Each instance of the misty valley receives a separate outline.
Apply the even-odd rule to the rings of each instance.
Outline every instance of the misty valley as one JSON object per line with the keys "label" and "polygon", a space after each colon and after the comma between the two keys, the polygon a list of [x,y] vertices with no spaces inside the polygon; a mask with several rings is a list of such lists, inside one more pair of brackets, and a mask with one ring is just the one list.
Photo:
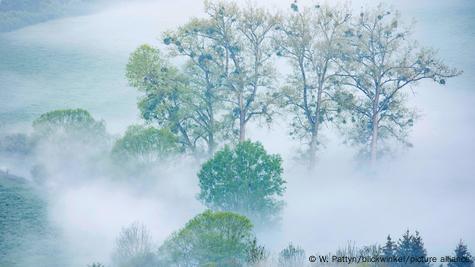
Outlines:
{"label": "misty valley", "polygon": [[269,266],[290,267],[312,266],[459,267],[474,266],[475,233],[473,211],[475,180],[473,167],[475,102],[475,51],[459,49],[475,42],[475,3],[459,0],[452,3],[391,1],[286,1],[169,1],[153,0],[123,1],[101,0],[0,0],[0,267],[32,266],[115,267]]}

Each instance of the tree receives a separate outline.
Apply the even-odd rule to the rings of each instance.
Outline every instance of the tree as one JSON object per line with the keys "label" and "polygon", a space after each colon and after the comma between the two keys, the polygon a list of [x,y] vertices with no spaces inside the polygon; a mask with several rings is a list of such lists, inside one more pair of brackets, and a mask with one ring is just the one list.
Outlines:
{"label": "tree", "polygon": [[106,131],[104,122],[95,120],[88,111],[81,109],[67,109],[51,111],[40,115],[40,117],[33,121],[34,137],[44,140],[48,140],[57,143],[61,141],[73,141],[81,143],[96,144],[102,143],[108,136]]}
{"label": "tree", "polygon": [[223,75],[223,61],[222,51],[219,47],[215,46],[211,40],[201,34],[208,26],[207,20],[193,19],[188,23],[173,32],[168,32],[164,34],[163,42],[171,47],[171,54],[175,56],[181,56],[187,59],[184,70],[189,80],[189,85],[193,95],[192,102],[196,115],[193,117],[195,122],[202,130],[202,134],[208,145],[208,154],[212,155],[216,148],[218,139],[226,134],[222,131],[228,128],[228,121],[223,115],[224,82]]}
{"label": "tree", "polygon": [[112,256],[115,266],[120,267],[141,267],[156,266],[155,256],[152,252],[152,241],[150,233],[144,225],[136,222],[125,228],[124,227],[116,241],[116,246]]}
{"label": "tree", "polygon": [[[396,255],[397,249],[397,244],[393,241],[392,240],[390,235],[388,235],[387,240],[385,245],[382,249],[382,256],[385,257],[386,260],[390,259],[394,256]],[[388,266],[394,266],[394,265],[391,261],[390,263],[389,261]]]}
{"label": "tree", "polygon": [[332,114],[337,110],[332,98],[339,72],[339,68],[335,61],[339,56],[344,40],[344,35],[350,16],[346,10],[325,6],[316,5],[299,11],[298,7],[294,2],[293,6],[294,12],[286,18],[282,24],[277,27],[278,33],[276,40],[277,54],[288,58],[292,68],[292,72],[288,79],[287,85],[282,88],[283,105],[292,112],[293,118],[291,125],[292,129],[291,135],[295,138],[301,140],[308,140],[308,149],[306,154],[311,165],[315,162],[316,154],[320,142],[319,131],[324,121],[333,121]]}
{"label": "tree", "polygon": [[233,121],[238,121],[239,140],[244,141],[246,137],[246,126],[249,121],[256,118],[264,118],[269,122],[272,117],[272,100],[270,91],[275,78],[272,57],[271,33],[278,20],[276,16],[270,14],[267,10],[251,6],[242,9],[233,3],[218,2],[214,3],[205,1],[205,11],[209,18],[199,22],[200,26],[192,28],[200,36],[206,39],[219,57],[215,62],[219,63],[219,72],[222,76],[227,93],[224,101],[229,104],[232,111],[230,115]]}
{"label": "tree", "polygon": [[233,149],[228,146],[217,152],[212,159],[203,164],[198,176],[201,191],[198,197],[206,206],[214,210],[234,211],[245,215],[260,223],[276,218],[282,206],[282,201],[277,198],[282,196],[285,190],[285,182],[282,177],[282,158],[278,155],[268,155],[261,143],[253,143],[249,141],[245,141],[240,143]]}
{"label": "tree", "polygon": [[254,238],[252,231],[253,226],[249,219],[243,216],[229,212],[213,212],[208,210],[192,219],[180,230],[174,233],[163,243],[158,252],[160,263],[166,266],[243,266],[247,260],[248,252]]}
{"label": "tree", "polygon": [[165,158],[171,154],[178,152],[177,139],[167,128],[157,129],[151,126],[147,127],[136,125],[128,127],[128,128],[124,136],[116,141],[111,152],[114,159],[121,163],[136,162],[144,164],[154,163],[161,159]]}
{"label": "tree", "polygon": [[247,263],[248,263],[252,266],[259,266],[265,262],[269,256],[269,255],[264,246],[259,245],[256,238],[254,238],[251,242],[248,250]]}
{"label": "tree", "polygon": [[178,69],[171,65],[165,57],[161,54],[159,50],[147,45],[142,45],[131,54],[127,67],[126,76],[129,82],[129,84],[145,94],[140,100],[138,104],[142,117],[149,122],[156,122],[160,127],[169,129],[178,136],[178,142],[186,149],[195,153],[201,138],[200,132],[193,120],[193,112],[190,104],[192,96],[186,77]]}
{"label": "tree", "polygon": [[290,244],[279,253],[279,259],[278,257],[279,265],[279,266],[284,267],[295,267],[304,266],[306,261],[305,252],[301,247],[297,246],[295,246],[290,243]]}
{"label": "tree", "polygon": [[[418,231],[415,232],[415,235],[410,234],[408,229],[405,234],[399,239],[397,248],[396,252],[396,256],[405,258],[406,257],[419,257],[426,258],[427,254],[421,237],[420,236]],[[429,264],[426,262],[422,262],[420,263],[414,263],[414,266],[419,267],[429,267]]]}
{"label": "tree", "polygon": [[464,244],[462,240],[461,240],[457,246],[454,252],[454,259],[453,263],[452,261],[448,263],[448,267],[473,267],[474,265],[473,257],[472,256],[468,250],[467,246]]}
{"label": "tree", "polygon": [[362,12],[354,21],[351,28],[345,33],[348,40],[348,49],[343,51],[339,66],[342,72],[341,77],[345,79],[338,84],[354,89],[347,96],[339,99],[345,104],[341,105],[350,110],[353,129],[347,137],[352,144],[362,146],[362,154],[370,157],[371,163],[375,162],[384,149],[380,144],[389,139],[394,139],[406,145],[411,145],[406,139],[409,130],[412,126],[415,118],[415,113],[406,107],[406,96],[402,90],[406,88],[414,88],[418,81],[425,80],[432,80],[440,84],[445,84],[447,78],[459,75],[460,71],[447,67],[437,56],[433,49],[425,48],[419,48],[416,42],[411,40],[411,27],[403,27],[398,13],[385,9],[381,4],[376,10]]}

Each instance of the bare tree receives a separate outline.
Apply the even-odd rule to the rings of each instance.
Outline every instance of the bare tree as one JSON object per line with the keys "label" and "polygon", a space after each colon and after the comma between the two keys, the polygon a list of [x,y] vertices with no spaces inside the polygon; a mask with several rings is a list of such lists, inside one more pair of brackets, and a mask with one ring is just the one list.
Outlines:
{"label": "bare tree", "polygon": [[370,157],[372,164],[376,161],[381,150],[379,143],[388,139],[392,138],[409,145],[406,139],[407,133],[413,124],[416,114],[405,106],[406,99],[402,89],[414,87],[418,81],[425,79],[432,80],[440,84],[446,84],[446,79],[461,74],[458,70],[449,67],[436,57],[436,53],[432,49],[424,48],[419,48],[416,42],[410,39],[412,27],[401,27],[399,14],[380,5],[376,9],[362,12],[354,19],[352,27],[345,33],[348,40],[348,48],[344,52],[340,60],[341,76],[345,78],[340,84],[353,89],[349,94],[340,95],[341,102],[351,113],[353,129],[349,138],[354,144],[363,145],[362,152]]}
{"label": "bare tree", "polygon": [[115,266],[134,267],[154,266],[155,260],[152,251],[152,239],[150,234],[146,227],[142,224],[136,222],[125,228],[124,227],[116,241],[115,249],[113,253],[113,261]]}

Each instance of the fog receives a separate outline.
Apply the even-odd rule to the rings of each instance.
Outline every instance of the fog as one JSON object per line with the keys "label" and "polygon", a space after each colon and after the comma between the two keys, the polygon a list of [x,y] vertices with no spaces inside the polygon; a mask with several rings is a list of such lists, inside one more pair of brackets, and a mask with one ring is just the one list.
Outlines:
{"label": "fog", "polygon": [[[288,182],[281,225],[271,232],[257,232],[259,240],[275,254],[290,242],[301,245],[310,254],[331,252],[351,241],[358,245],[383,244],[388,233],[398,239],[407,229],[420,231],[430,256],[450,255],[461,237],[472,251],[475,247],[475,232],[473,228],[475,195],[475,171],[473,167],[475,147],[475,92],[472,87],[475,82],[475,2],[468,0],[444,1],[385,1],[400,10],[406,20],[416,18],[415,37],[421,44],[434,47],[447,64],[462,69],[465,73],[442,86],[427,82],[420,83],[410,95],[410,106],[416,107],[420,114],[410,135],[414,147],[398,151],[372,171],[366,171],[354,157],[356,151],[343,143],[340,134],[330,126],[323,128],[325,147],[320,150],[318,164],[311,172],[301,166],[295,158],[301,144],[288,136],[288,120],[281,116],[269,127],[252,124],[248,134],[251,139],[261,141],[269,152],[282,154],[284,161],[284,177]],[[201,1],[182,0],[168,1],[157,0],[120,3],[93,14],[50,21],[0,35],[0,132],[30,132],[31,121],[44,112],[61,108],[85,108],[96,118],[106,121],[108,133],[120,135],[129,125],[142,122],[137,107],[138,92],[127,85],[124,75],[129,54],[142,43],[161,45],[161,33],[185,23],[191,17],[203,15]],[[143,222],[150,230],[157,245],[205,208],[196,198],[199,191],[197,174],[200,164],[192,159],[186,158],[158,166],[140,177],[149,176],[150,182],[115,179],[115,172],[89,159],[87,150],[75,155],[74,163],[68,166],[65,159],[47,147],[34,157],[48,168],[50,175],[46,184],[49,218],[60,230],[65,249],[70,257],[70,266],[84,266],[94,261],[109,263],[114,241],[121,228],[135,221]],[[20,165],[15,158],[0,158],[0,167],[30,180],[30,166]],[[258,3],[274,9],[287,9],[291,2],[265,0]],[[376,5],[378,1],[352,1],[353,8]]]}

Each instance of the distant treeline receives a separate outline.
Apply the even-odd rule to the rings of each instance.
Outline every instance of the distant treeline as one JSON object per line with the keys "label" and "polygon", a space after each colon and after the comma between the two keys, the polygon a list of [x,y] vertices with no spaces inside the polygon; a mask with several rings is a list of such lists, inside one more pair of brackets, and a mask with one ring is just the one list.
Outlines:
{"label": "distant treeline", "polygon": [[92,11],[92,6],[96,4],[100,4],[113,1],[111,0],[0,0],[0,32],[5,32],[15,30],[30,25],[66,16],[84,14]]}

